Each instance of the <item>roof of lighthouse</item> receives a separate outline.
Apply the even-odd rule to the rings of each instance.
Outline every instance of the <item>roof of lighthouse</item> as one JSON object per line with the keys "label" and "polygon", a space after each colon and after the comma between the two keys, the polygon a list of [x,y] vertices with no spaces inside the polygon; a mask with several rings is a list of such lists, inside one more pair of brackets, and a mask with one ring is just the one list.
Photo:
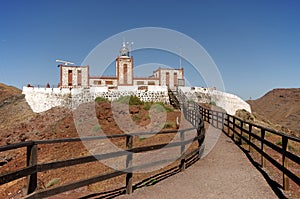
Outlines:
{"label": "roof of lighthouse", "polygon": [[127,46],[126,47],[125,42],[123,42],[122,46],[119,51],[120,52],[120,56],[128,56],[129,58],[129,50]]}

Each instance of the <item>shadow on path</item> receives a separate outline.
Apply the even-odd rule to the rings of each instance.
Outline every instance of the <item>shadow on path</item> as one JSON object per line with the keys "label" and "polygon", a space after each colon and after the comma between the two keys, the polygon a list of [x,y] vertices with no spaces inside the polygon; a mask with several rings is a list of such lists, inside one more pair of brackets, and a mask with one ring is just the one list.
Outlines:
{"label": "shadow on path", "polygon": [[278,198],[283,199],[287,199],[287,197],[283,194],[281,190],[283,187],[277,182],[271,179],[267,173],[263,169],[259,163],[255,161],[251,155],[250,155],[248,150],[244,149],[241,145],[234,141],[230,135],[228,135],[224,130],[223,133],[233,141],[243,152],[247,157],[253,166],[260,172],[267,182],[273,191],[278,197]]}
{"label": "shadow on path", "polygon": [[[149,177],[139,182],[133,186],[133,191],[137,190],[138,189],[149,186],[152,186],[180,172],[180,169],[178,165],[167,170],[155,175]],[[110,191],[98,193],[94,193],[80,198],[81,199],[87,199],[91,198],[104,199],[102,198],[109,199],[114,198],[121,195],[126,194],[125,189],[127,188],[125,187],[120,187],[122,188],[115,189]],[[197,153],[188,159],[186,161],[186,168],[190,167],[200,159]]]}

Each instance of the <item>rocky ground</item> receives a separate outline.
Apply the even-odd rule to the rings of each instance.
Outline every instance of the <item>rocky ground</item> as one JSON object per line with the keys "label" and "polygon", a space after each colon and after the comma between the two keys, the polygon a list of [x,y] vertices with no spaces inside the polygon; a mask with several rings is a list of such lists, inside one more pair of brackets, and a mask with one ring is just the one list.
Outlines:
{"label": "rocky ground", "polygon": [[290,89],[275,89],[269,92],[259,99],[246,101],[251,105],[252,111],[254,115],[260,117],[266,123],[270,123],[276,129],[282,131],[282,132],[300,136],[300,88],[294,88]]}
{"label": "rocky ground", "polygon": [[[24,98],[19,89],[0,84],[0,145],[3,146],[15,143],[31,140],[39,140],[83,136],[77,133],[79,128],[90,129],[85,136],[97,135],[101,132],[108,134],[123,134],[128,125],[131,129],[136,126],[135,131],[149,131],[159,129],[167,130],[176,128],[176,119],[181,117],[180,112],[169,107],[164,107],[172,110],[164,114],[160,112],[155,112],[147,106],[143,105],[134,105],[129,108],[121,105],[115,105],[113,109],[111,104],[106,102],[100,101],[93,105],[86,104],[79,107],[84,115],[92,115],[94,110],[97,123],[87,117],[86,119],[75,113],[67,109],[61,108],[55,108],[40,114],[33,113]],[[242,111],[236,114],[245,119],[261,124],[280,129],[288,129],[283,132],[291,133],[298,132],[300,114],[298,90],[280,90],[275,94],[272,92],[261,99],[249,102],[252,106],[253,114],[246,113]],[[38,188],[41,189],[52,186],[56,186],[84,178],[90,177],[99,173],[99,169],[104,172],[110,171],[110,168],[100,163],[89,163],[87,164],[40,173],[38,177]],[[68,143],[70,144],[48,145],[43,145],[38,148],[38,162],[46,162],[66,159],[76,157],[89,155],[90,153],[82,143]],[[26,149],[21,149],[10,152],[0,152],[0,172],[1,174],[25,167],[25,159]],[[0,186],[0,198],[19,198],[24,194],[26,179],[20,179],[7,184]],[[94,184],[84,188],[88,192],[99,192],[124,186],[124,178],[117,178],[106,182]],[[164,141],[168,142],[172,136],[157,139],[153,138],[141,139],[137,138],[135,143],[140,144],[153,144],[155,140]],[[117,140],[113,142],[120,147],[124,147],[124,140]],[[139,181],[153,173],[137,176],[135,182]],[[162,123],[163,119],[164,115],[166,116],[166,121]],[[277,106],[274,108],[270,107],[272,103]],[[292,108],[288,108],[290,100]],[[160,109],[160,105],[157,105],[156,109]],[[86,168],[89,168],[89,172],[86,172]],[[279,119],[283,116],[282,121]],[[267,106],[270,111],[267,111]]]}
{"label": "rocky ground", "polygon": [[[14,89],[9,93],[10,87],[5,87],[5,98],[0,106],[0,145],[3,146],[26,141],[85,136],[95,136],[104,134],[108,135],[115,134],[124,134],[126,130],[125,127],[134,128],[134,132],[145,132],[159,130],[167,130],[176,129],[176,117],[180,119],[181,115],[180,111],[174,109],[170,106],[165,106],[161,104],[155,104],[153,109],[153,104],[137,105],[133,105],[129,108],[122,104],[114,104],[112,108],[111,102],[105,102],[101,101],[94,103],[81,105],[75,112],[62,108],[52,108],[51,110],[38,114],[32,112],[20,90]],[[52,186],[57,186],[97,175],[101,172],[105,173],[112,170],[105,165],[98,162],[94,162],[85,164],[39,173],[38,189],[43,189]],[[73,158],[92,154],[81,142],[76,143],[71,143],[43,145],[39,145],[38,150],[38,163],[48,162]],[[26,148],[21,149],[8,152],[0,152],[0,173],[2,174],[19,169],[24,168],[26,159]],[[19,179],[7,184],[0,186],[0,198],[19,198],[23,196],[25,192],[26,179]],[[85,188],[86,191],[95,192],[108,190],[117,187],[124,186],[124,178],[117,178],[106,182],[94,184]],[[141,145],[148,145],[155,144],[156,141],[168,143],[173,137],[169,135],[163,137],[135,138],[134,142],[136,146]],[[112,141],[117,147],[125,148],[125,143],[124,139],[116,139]],[[135,177],[136,182],[152,174],[151,173]],[[78,134],[82,126],[85,134]],[[86,168],[89,168],[89,172],[86,172]],[[93,121],[96,117],[96,123]]]}

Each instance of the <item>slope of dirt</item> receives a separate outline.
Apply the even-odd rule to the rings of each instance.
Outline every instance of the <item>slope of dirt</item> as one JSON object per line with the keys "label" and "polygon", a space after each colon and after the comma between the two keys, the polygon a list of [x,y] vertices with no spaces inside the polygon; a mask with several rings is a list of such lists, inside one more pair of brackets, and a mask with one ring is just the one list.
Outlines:
{"label": "slope of dirt", "polygon": [[29,120],[37,114],[34,114],[24,98],[24,95],[21,94],[21,90],[11,86],[7,86],[3,84],[0,83],[0,134],[0,138],[2,138],[5,131],[9,130],[10,128],[18,125]]}
{"label": "slope of dirt", "polygon": [[46,112],[39,114],[33,112],[19,89],[13,87],[0,84],[0,144],[1,146],[19,142],[38,139],[52,138],[56,136],[51,136],[52,133],[49,133],[52,127],[56,125],[58,121],[67,116],[70,111],[62,108],[54,108]]}
{"label": "slope of dirt", "polygon": [[0,102],[4,101],[4,100],[19,94],[21,94],[21,90],[19,90],[19,89],[12,86],[8,86],[4,84],[0,83]]}
{"label": "slope of dirt", "polygon": [[299,135],[300,133],[300,88],[294,88],[290,89],[275,89],[269,92],[262,97],[256,100],[251,100],[247,101],[251,106],[252,112],[253,110],[254,115],[260,115],[265,122],[270,122],[274,124],[278,124],[276,129],[284,132],[288,131],[287,128],[293,131]]}
{"label": "slope of dirt", "polygon": [[[75,125],[74,121],[85,124],[84,127],[91,130],[85,136],[97,136],[100,130],[107,134],[122,134],[126,131],[120,128],[116,121],[119,117],[123,123],[140,127],[135,131],[146,131],[151,122],[164,130],[175,129],[176,118],[180,116],[181,112],[175,110],[167,113],[166,117],[167,121],[164,127],[153,122],[154,119],[161,120],[159,112],[150,117],[149,112],[143,105],[131,106],[128,111],[130,116],[124,119],[125,113],[119,106],[117,113],[112,113],[111,103],[101,102],[94,104],[83,104],[79,108],[83,109],[84,117],[74,118],[74,113],[67,109],[57,107],[42,113],[33,113],[20,91],[11,87],[2,86],[7,89],[0,93],[2,101],[0,101],[0,146],[10,145],[10,144],[32,140],[41,140],[59,138],[79,137],[77,131],[79,127]],[[52,185],[48,184],[55,180],[55,186],[73,182],[78,180],[97,175],[101,172],[108,172],[110,169],[104,165],[96,162],[50,171],[42,172],[38,174],[38,189],[43,189]],[[82,156],[91,155],[90,153],[81,142],[72,143],[52,144],[38,146],[38,162],[42,163],[73,158]],[[5,152],[0,152],[0,174],[2,174],[24,168],[26,165],[26,148]],[[23,178],[0,186],[0,198],[19,198],[25,195],[26,178]],[[101,183],[95,187],[95,185],[87,187],[91,191],[104,191],[115,186],[124,185],[123,179],[116,179],[110,182]],[[158,142],[167,142],[173,137],[160,137],[157,140],[153,135],[149,138],[135,138],[134,142],[138,145],[150,145]],[[124,139],[116,139],[114,142],[117,146],[123,148],[125,145]],[[89,121],[89,117],[95,110],[97,125]],[[88,166],[89,171],[85,170]]]}

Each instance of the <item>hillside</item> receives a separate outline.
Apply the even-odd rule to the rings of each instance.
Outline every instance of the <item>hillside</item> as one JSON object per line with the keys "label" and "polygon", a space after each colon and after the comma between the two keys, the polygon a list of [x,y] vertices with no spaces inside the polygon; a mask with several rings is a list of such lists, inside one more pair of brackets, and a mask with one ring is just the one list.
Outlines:
{"label": "hillside", "polygon": [[[74,123],[72,111],[64,108],[54,108],[42,113],[33,113],[26,101],[20,90],[3,85],[1,88],[5,88],[5,92],[0,92],[0,97],[4,100],[0,100],[0,146],[9,145],[15,143],[32,140],[41,140],[57,138],[78,137],[77,130]],[[104,165],[98,162],[86,164],[44,172],[39,176],[38,189],[44,189],[54,179],[58,179],[56,186],[72,182],[99,174],[99,170],[107,172],[108,168]],[[65,143],[54,145],[40,145],[38,149],[38,162],[48,162],[82,156],[90,154],[82,143]],[[107,134],[120,134],[125,133],[118,126],[113,115],[110,102],[100,101],[91,107],[89,104],[82,104],[79,108],[89,112],[89,109],[95,107],[99,125],[91,127],[91,135],[96,135],[100,129]],[[22,149],[0,153],[0,172],[1,174],[23,168],[25,163],[26,150]],[[129,110],[131,118],[121,120],[125,123],[132,121],[140,127],[137,131],[142,131],[151,121],[155,126],[156,120],[161,121],[160,113],[155,114],[151,119],[149,115],[149,104],[131,106]],[[0,186],[0,198],[20,198],[25,195],[25,190],[26,179],[20,179]],[[101,192],[123,184],[122,179],[119,179],[88,186],[84,189],[88,192]],[[165,107],[171,111],[167,113],[167,121],[164,123],[163,130],[176,129],[175,122],[177,117],[180,117],[180,111],[176,110],[169,106]],[[145,139],[134,138],[136,145],[148,145],[162,142],[166,142],[173,138],[173,135],[162,136],[158,135],[159,139],[155,136]],[[124,146],[124,140],[120,139],[116,139],[113,143],[120,147]],[[153,173],[140,175],[136,180],[141,180],[148,176],[153,175]],[[124,111],[120,109],[116,116],[123,118]],[[89,123],[89,116],[86,115],[84,122],[88,127]],[[89,173],[86,172],[86,167],[89,167]],[[154,117],[157,119],[153,122]]]}
{"label": "hillside", "polygon": [[50,126],[56,125],[57,121],[65,117],[67,110],[64,110],[56,108],[53,109],[41,114],[37,114],[33,112],[28,104],[25,99],[20,90],[14,87],[5,85],[0,83],[0,146],[18,142],[34,139],[41,139],[45,138],[45,134],[37,134],[47,130],[52,127]]}
{"label": "hillside", "polygon": [[282,131],[286,131],[286,127],[299,135],[300,133],[300,88],[293,88],[289,89],[275,89],[269,92],[259,99],[246,101],[251,105],[252,112],[256,115],[259,115],[265,120],[270,122],[274,124],[278,124],[277,129]]}
{"label": "hillside", "polygon": [[1,102],[6,99],[10,98],[16,95],[21,94],[21,90],[19,90],[19,89],[12,86],[8,86],[4,84],[0,83],[0,102]]}

